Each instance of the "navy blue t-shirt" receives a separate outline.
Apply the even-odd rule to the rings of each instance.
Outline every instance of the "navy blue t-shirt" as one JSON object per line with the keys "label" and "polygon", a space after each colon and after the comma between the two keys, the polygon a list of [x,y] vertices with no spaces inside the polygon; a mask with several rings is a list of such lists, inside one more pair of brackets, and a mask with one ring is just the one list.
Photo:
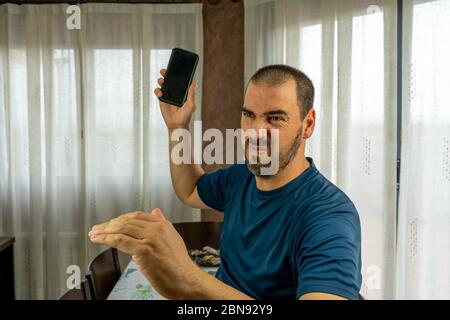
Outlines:
{"label": "navy blue t-shirt", "polygon": [[307,292],[321,292],[334,294],[350,299],[357,299],[361,284],[361,240],[359,216],[355,207],[349,198],[337,187],[325,178],[316,168],[311,158],[307,158],[311,166],[299,176],[282,187],[268,191],[257,190],[255,178],[245,164],[238,164],[202,176],[197,183],[197,189],[200,197],[207,206],[224,212],[220,246],[221,266],[215,276],[223,282],[256,299],[297,299]]}

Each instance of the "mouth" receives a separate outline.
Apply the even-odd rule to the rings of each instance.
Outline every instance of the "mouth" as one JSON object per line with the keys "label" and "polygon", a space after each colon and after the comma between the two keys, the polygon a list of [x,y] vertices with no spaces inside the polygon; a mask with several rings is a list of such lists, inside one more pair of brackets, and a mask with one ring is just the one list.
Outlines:
{"label": "mouth", "polygon": [[263,146],[255,144],[249,143],[249,151],[250,155],[267,155],[268,153],[269,148],[267,146]]}

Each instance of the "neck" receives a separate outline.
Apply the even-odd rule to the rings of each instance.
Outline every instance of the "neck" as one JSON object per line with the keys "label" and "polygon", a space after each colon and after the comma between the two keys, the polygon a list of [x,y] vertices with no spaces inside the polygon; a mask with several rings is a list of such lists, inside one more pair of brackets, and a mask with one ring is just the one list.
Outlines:
{"label": "neck", "polygon": [[310,167],[310,163],[306,158],[303,152],[297,154],[295,158],[284,168],[280,170],[277,174],[270,177],[256,177],[256,185],[258,189],[264,191],[268,191],[276,189],[288,183],[297,177],[307,169]]}

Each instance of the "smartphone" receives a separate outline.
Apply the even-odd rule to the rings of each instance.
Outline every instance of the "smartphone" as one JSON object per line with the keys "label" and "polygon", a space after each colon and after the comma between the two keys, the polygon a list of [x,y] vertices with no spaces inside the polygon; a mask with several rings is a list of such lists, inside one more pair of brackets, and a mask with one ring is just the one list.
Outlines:
{"label": "smartphone", "polygon": [[161,101],[175,106],[182,107],[187,99],[188,91],[194,76],[196,67],[199,59],[198,55],[180,48],[173,48],[166,70],[166,74],[164,78],[164,82],[161,88],[163,95],[158,99]]}

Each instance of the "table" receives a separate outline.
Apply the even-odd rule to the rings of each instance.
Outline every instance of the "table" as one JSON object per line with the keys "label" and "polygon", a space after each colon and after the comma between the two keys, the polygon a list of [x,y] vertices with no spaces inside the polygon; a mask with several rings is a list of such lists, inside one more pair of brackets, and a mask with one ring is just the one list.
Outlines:
{"label": "table", "polygon": [[14,237],[0,237],[0,301],[11,300],[15,300],[14,277],[14,266],[13,251]]}
{"label": "table", "polygon": [[[121,276],[113,289],[107,299],[110,300],[168,300],[161,296],[152,286],[143,274],[139,270],[139,269],[132,259],[130,262],[122,273]],[[217,272],[218,267],[201,267],[201,269],[213,275]]]}

